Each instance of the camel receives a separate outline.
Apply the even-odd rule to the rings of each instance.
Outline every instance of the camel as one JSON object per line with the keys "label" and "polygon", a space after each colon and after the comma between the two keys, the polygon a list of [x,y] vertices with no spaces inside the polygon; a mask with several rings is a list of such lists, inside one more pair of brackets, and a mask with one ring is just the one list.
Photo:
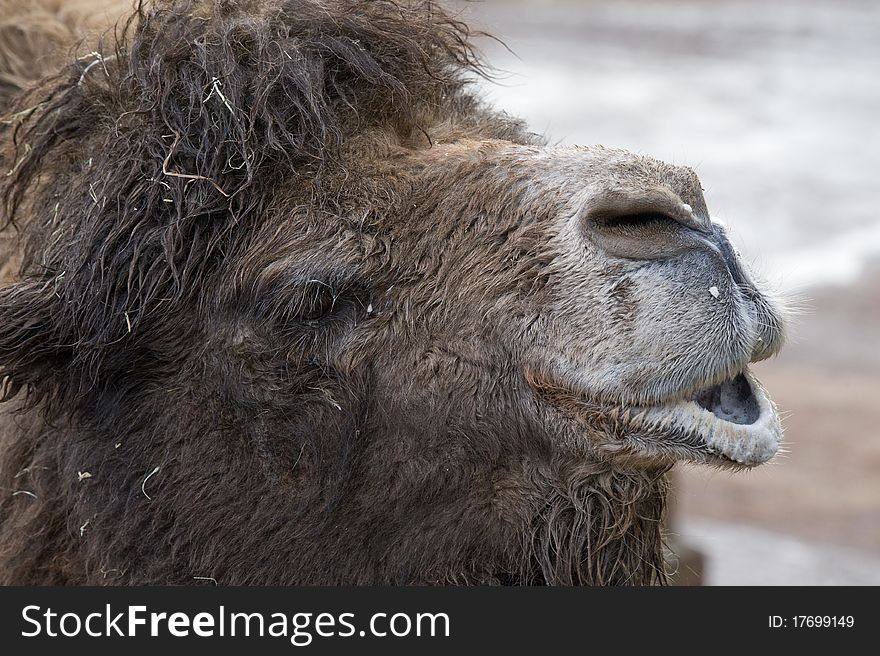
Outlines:
{"label": "camel", "polygon": [[782,436],[777,410],[748,367],[778,352],[785,339],[785,314],[745,269],[720,223],[712,220],[694,171],[613,148],[555,146],[481,100],[472,79],[485,72],[468,27],[434,2],[338,0],[156,0],[30,80],[19,80],[0,131],[2,220],[22,238],[15,278],[0,289],[0,582],[7,584],[274,584],[647,585],[666,582],[662,525],[669,470],[681,461],[741,471],[772,459]]}

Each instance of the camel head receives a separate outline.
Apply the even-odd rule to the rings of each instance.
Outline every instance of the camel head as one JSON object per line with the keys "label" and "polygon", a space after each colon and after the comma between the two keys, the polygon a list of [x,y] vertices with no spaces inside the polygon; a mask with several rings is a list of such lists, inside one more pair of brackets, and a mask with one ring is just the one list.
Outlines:
{"label": "camel head", "polygon": [[[758,465],[775,455],[782,430],[774,407],[748,366],[775,353],[784,341],[781,313],[749,276],[720,223],[712,221],[694,172],[614,149],[534,146],[502,140],[437,136],[430,148],[394,153],[371,164],[369,190],[344,217],[347,226],[330,220],[297,235],[282,229],[282,243],[268,251],[280,259],[255,270],[296,291],[258,293],[254,298],[293,302],[312,319],[300,325],[301,364],[313,358],[340,379],[368,381],[348,403],[367,403],[395,429],[404,417],[406,430],[430,440],[426,432],[444,436],[434,447],[441,452],[452,434],[487,455],[540,447],[569,459],[599,460],[621,467],[658,468],[681,459],[734,468]],[[290,329],[290,314],[284,314],[282,324],[263,338],[269,344]],[[328,395],[345,397],[344,383]],[[350,269],[339,270],[342,249]],[[249,323],[253,336],[266,328]],[[333,345],[316,352],[312,344]]]}
{"label": "camel head", "polygon": [[[761,464],[775,455],[782,430],[774,407],[748,366],[773,354],[782,346],[785,325],[778,309],[754,283],[719,222],[712,221],[694,172],[618,150],[529,146],[500,141],[438,143],[419,158],[418,175],[396,215],[404,217],[392,239],[415,258],[409,261],[428,272],[372,298],[373,310],[390,313],[379,340],[388,355],[376,354],[375,360],[403,357],[413,390],[404,395],[410,417],[436,413],[438,399],[448,399],[455,415],[478,419],[480,427],[495,422],[500,436],[525,426],[548,442],[548,448],[627,466],[649,467],[682,459],[736,468]],[[397,333],[414,336],[394,349]],[[380,370],[395,371],[391,359]]]}
{"label": "camel head", "polygon": [[[504,572],[533,572],[520,580],[558,582],[650,581],[662,570],[658,521],[664,488],[657,480],[679,459],[738,469],[763,463],[775,454],[782,433],[775,408],[748,367],[778,351],[785,331],[781,313],[750,277],[720,223],[712,220],[694,171],[615,149],[549,146],[512,118],[486,107],[472,94],[469,77],[478,71],[465,28],[430,3],[273,1],[269,2],[160,2],[134,16],[115,50],[85,56],[20,100],[5,146],[4,210],[24,228],[24,259],[19,280],[1,290],[0,365],[6,397],[36,420],[17,425],[2,471],[52,477],[44,462],[61,462],[66,476],[87,470],[94,475],[76,485],[76,526],[89,519],[73,562],[130,572],[131,581],[168,581],[222,567],[227,582],[498,581]],[[583,555],[598,544],[613,556]],[[6,538],[33,533],[10,525]]]}

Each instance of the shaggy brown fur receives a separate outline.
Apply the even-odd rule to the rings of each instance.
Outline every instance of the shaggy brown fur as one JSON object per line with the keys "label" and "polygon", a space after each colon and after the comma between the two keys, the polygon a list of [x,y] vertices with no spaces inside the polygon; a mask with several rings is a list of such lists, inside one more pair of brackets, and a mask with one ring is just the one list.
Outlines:
{"label": "shaggy brown fur", "polygon": [[[8,112],[11,102],[16,95],[39,80],[47,73],[54,73],[73,56],[72,51],[78,44],[81,51],[91,37],[103,30],[132,4],[118,0],[113,4],[107,0],[0,0],[0,136],[7,127],[16,123],[21,117]],[[18,254],[19,244],[13,230],[0,230],[0,284],[10,281],[21,263]]]}
{"label": "shaggy brown fur", "polygon": [[660,527],[670,460],[630,467],[557,439],[565,419],[536,398],[519,365],[521,346],[506,331],[511,324],[535,326],[561,273],[553,271],[544,229],[560,203],[551,188],[536,196],[533,171],[517,164],[540,140],[504,115],[485,110],[469,92],[468,76],[479,71],[467,28],[431,2],[304,0],[178,0],[138,9],[113,48],[74,61],[16,101],[17,117],[5,136],[10,175],[2,179],[3,219],[20,224],[26,243],[19,281],[0,290],[0,374],[8,409],[0,420],[0,582],[23,584],[189,583],[210,576],[223,584],[366,583],[645,584],[664,580]]}

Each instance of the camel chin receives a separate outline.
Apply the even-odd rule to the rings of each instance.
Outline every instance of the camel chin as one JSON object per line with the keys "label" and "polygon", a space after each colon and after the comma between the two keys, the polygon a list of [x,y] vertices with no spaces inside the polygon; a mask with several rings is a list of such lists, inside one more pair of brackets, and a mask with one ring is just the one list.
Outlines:
{"label": "camel chin", "polygon": [[628,439],[645,451],[671,451],[680,453],[684,459],[735,468],[752,467],[767,462],[777,454],[782,437],[782,427],[776,407],[760,383],[747,368],[737,375],[678,399],[656,405],[631,407],[628,421],[630,432]]}

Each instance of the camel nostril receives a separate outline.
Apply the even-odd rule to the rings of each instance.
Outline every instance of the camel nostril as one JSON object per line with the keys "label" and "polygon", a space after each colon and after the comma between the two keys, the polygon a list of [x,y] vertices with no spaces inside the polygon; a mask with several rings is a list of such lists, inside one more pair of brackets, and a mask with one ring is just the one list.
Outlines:
{"label": "camel nostril", "polygon": [[690,204],[686,203],[676,194],[665,186],[643,188],[619,189],[609,190],[594,197],[586,209],[585,217],[587,221],[595,226],[608,229],[623,228],[644,228],[659,223],[677,224],[705,234],[711,234],[710,222],[707,217],[701,217],[696,214]]}
{"label": "camel nostril", "polygon": [[643,211],[590,212],[583,223],[584,238],[611,255],[628,259],[653,260],[671,257],[698,246],[705,239],[681,221],[664,211],[651,209]]}
{"label": "camel nostril", "polygon": [[640,212],[629,214],[619,214],[603,215],[601,214],[591,217],[595,224],[605,229],[612,230],[636,230],[653,227],[658,224],[667,222],[676,223],[675,219],[667,215],[660,212]]}
{"label": "camel nostril", "polygon": [[704,217],[698,216],[691,205],[665,186],[650,187],[616,188],[594,195],[583,211],[581,221],[583,233],[586,239],[612,255],[629,259],[642,259],[649,260],[670,257],[696,246],[711,233],[708,216]]}

